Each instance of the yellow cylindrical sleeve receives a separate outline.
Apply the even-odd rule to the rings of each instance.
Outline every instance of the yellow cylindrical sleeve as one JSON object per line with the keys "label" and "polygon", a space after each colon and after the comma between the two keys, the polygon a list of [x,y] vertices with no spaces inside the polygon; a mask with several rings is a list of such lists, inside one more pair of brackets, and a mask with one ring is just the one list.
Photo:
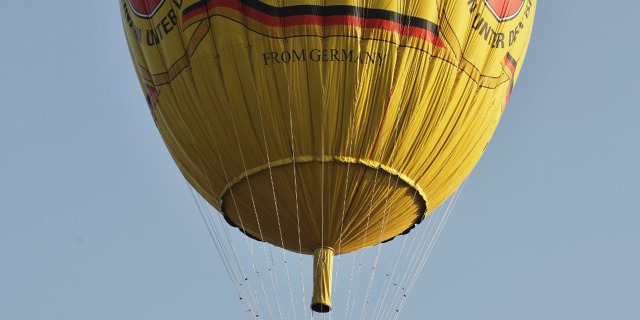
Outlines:
{"label": "yellow cylindrical sleeve", "polygon": [[325,313],[331,311],[331,297],[332,275],[332,271],[334,252],[332,248],[324,247],[314,249],[313,281],[313,292],[311,308],[314,312]]}

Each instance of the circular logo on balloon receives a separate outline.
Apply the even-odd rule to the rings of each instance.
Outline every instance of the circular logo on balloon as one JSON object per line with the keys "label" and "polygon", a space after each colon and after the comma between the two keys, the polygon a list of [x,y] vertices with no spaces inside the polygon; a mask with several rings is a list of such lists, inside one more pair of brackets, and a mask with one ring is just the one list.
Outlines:
{"label": "circular logo on balloon", "polygon": [[512,19],[518,15],[522,8],[524,4],[524,0],[484,0],[484,2],[495,17],[499,21],[504,21]]}
{"label": "circular logo on balloon", "polygon": [[137,15],[144,18],[148,18],[154,15],[155,13],[160,7],[163,4],[164,0],[128,0],[130,6],[133,12]]}

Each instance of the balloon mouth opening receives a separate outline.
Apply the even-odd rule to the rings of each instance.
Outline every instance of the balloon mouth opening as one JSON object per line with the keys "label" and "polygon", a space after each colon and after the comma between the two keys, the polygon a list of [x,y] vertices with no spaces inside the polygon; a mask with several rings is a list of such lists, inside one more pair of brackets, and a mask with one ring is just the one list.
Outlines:
{"label": "balloon mouth opening", "polygon": [[311,306],[311,310],[318,313],[327,313],[331,311],[331,306],[327,304],[321,303],[313,303]]}
{"label": "balloon mouth opening", "polygon": [[[371,160],[328,155],[323,157],[303,156],[273,160],[265,164],[256,166],[233,178],[219,195],[210,195],[214,198],[219,197],[218,202],[214,199],[208,201],[219,209],[227,223],[252,239],[270,243],[293,252],[311,255],[319,244],[332,245],[340,249],[334,250],[335,254],[344,254],[391,240],[400,235],[406,234],[424,219],[427,214],[428,204],[425,191],[412,179],[393,168]],[[313,208],[320,206],[323,199],[316,201],[314,197],[300,200],[285,193],[301,187],[294,183],[290,184],[290,173],[293,168],[306,179],[331,180],[322,175],[323,166],[339,172],[344,169],[352,175],[359,174],[373,182],[376,176],[381,180],[382,175],[395,181],[395,186],[388,185],[387,191],[399,196],[395,200],[399,205],[406,206],[406,210],[394,212],[398,217],[402,217],[402,223],[397,224],[395,229],[377,230],[384,234],[380,237],[368,237],[357,230],[349,230],[344,233],[351,235],[347,242],[335,237],[328,241],[323,241],[321,235],[322,231],[302,233],[286,232],[285,239],[281,239],[278,228],[266,229],[259,226],[260,220],[269,221],[276,209],[276,201],[265,201],[255,208],[248,204],[253,203],[251,189],[264,187],[272,189],[271,181],[281,181],[282,187],[273,187],[278,202],[288,200],[304,209],[281,210],[280,214],[294,222],[299,213],[310,219],[303,227],[309,230],[321,225],[320,220],[316,226],[312,223],[315,216]],[[359,215],[352,217],[356,221],[365,221],[370,215],[370,207],[366,205],[352,210]],[[362,198],[355,192],[352,200],[358,203],[366,203],[356,199]],[[347,184],[351,179],[333,178]],[[337,207],[330,212],[339,212],[346,209]],[[389,202],[388,207],[395,208],[396,202]],[[370,188],[385,188],[374,183]],[[379,210],[387,215],[389,210]],[[378,219],[383,220],[381,213]],[[208,193],[207,189],[200,192]]]}

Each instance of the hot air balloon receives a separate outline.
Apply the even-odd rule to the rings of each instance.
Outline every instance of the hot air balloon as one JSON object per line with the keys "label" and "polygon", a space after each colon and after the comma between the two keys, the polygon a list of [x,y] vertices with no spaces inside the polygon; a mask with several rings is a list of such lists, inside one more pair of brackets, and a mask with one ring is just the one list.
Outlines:
{"label": "hot air balloon", "polygon": [[455,191],[475,166],[498,125],[526,52],[534,18],[535,0],[410,1],[302,0],[120,0],[120,9],[132,59],[155,124],[176,164],[190,185],[232,225],[246,236],[291,251],[314,256],[312,311],[327,312],[331,309],[332,257],[371,247],[409,232]]}

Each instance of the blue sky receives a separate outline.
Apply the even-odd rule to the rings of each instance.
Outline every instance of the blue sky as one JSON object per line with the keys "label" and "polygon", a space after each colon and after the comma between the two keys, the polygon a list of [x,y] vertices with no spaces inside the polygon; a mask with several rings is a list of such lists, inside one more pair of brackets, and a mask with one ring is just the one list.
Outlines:
{"label": "blue sky", "polygon": [[[137,84],[124,39],[117,1],[71,1],[63,2],[13,1],[3,4],[3,17],[0,21],[0,311],[0,319],[241,319],[242,311],[184,181],[161,141]],[[472,175],[402,315],[401,319],[502,319],[507,320],[640,319],[640,217],[637,200],[640,189],[640,34],[637,20],[640,4],[628,0],[616,5],[614,13],[600,1],[540,1],[530,48],[518,83],[502,121],[488,149]]]}

